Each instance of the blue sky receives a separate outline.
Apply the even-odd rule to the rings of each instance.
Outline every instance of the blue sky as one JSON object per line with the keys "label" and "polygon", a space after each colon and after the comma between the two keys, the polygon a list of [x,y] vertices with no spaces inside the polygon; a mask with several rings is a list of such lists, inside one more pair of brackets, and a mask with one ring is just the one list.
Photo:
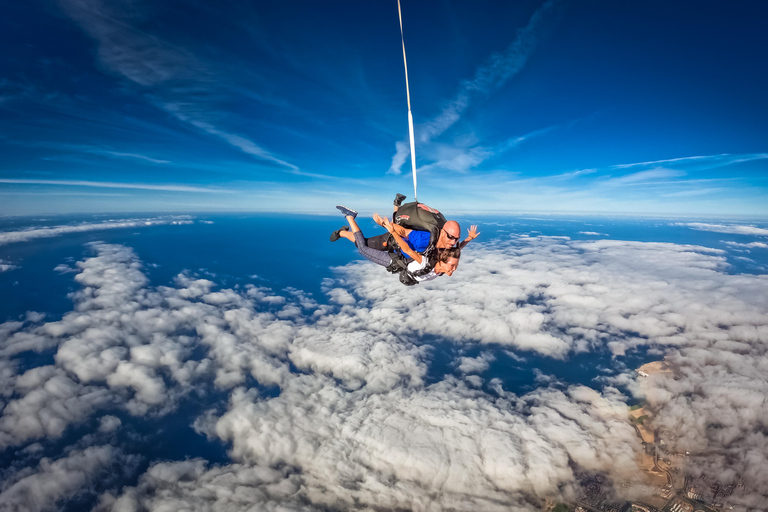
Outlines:
{"label": "blue sky", "polygon": [[[0,214],[228,210],[330,212],[342,202],[363,211],[386,209],[396,191],[413,196],[407,148],[407,112],[397,2],[250,2],[62,0],[55,2],[15,2],[6,6],[0,28]],[[594,212],[640,214],[768,216],[768,69],[768,37],[763,24],[768,8],[764,2],[611,2],[607,1],[431,2],[405,0],[402,5],[419,173],[419,199],[449,212]]]}

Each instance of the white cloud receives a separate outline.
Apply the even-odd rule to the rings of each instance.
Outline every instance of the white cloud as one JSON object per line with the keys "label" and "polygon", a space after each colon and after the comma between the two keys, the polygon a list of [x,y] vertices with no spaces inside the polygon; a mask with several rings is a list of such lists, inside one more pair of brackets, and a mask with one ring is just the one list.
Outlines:
{"label": "white cloud", "polygon": [[225,141],[245,153],[266,161],[271,162],[292,171],[299,171],[298,167],[276,157],[269,152],[252,141],[240,135],[229,133],[220,129],[208,122],[196,119],[186,113],[184,108],[176,103],[165,103],[164,108],[181,120],[186,122],[200,129]]}
{"label": "white cloud", "polygon": [[13,265],[0,259],[0,272],[3,272],[16,269],[19,266]]}
{"label": "white cloud", "polygon": [[477,358],[462,357],[459,362],[458,369],[462,374],[483,373],[490,367],[490,363],[495,360],[495,356],[489,352],[481,353]]}
{"label": "white cloud", "polygon": [[756,248],[768,249],[768,243],[759,242],[741,243],[729,241],[725,241],[724,243],[729,246],[749,249]]}
{"label": "white cloud", "polygon": [[31,474],[20,472],[5,479],[0,486],[0,510],[36,512],[56,510],[57,503],[72,497],[90,487],[98,477],[110,467],[120,473],[119,465],[128,466],[135,465],[136,456],[125,457],[117,448],[109,446],[98,446],[73,451],[65,457],[55,460],[44,458]]}
{"label": "white cloud", "polygon": [[[159,225],[171,225],[190,224],[193,222],[189,216],[176,216],[172,217],[164,217],[101,222],[97,223],[86,223],[82,224],[35,228],[25,230],[0,232],[0,245],[19,242],[23,242],[39,238],[45,238],[59,236],[65,234],[110,229],[116,229],[135,228]],[[64,272],[65,266],[59,265],[55,270]]]}
{"label": "white cloud", "polygon": [[418,168],[417,173],[429,172],[434,169],[451,171],[461,173],[466,173],[476,168],[482,163],[490,158],[496,157],[518,146],[527,140],[547,134],[554,130],[557,126],[553,126],[533,131],[521,136],[516,136],[494,146],[477,146],[477,139],[473,136],[462,136],[451,144],[433,143],[425,147],[422,156],[426,155],[427,159],[433,162]]}
{"label": "white cloud", "polygon": [[577,177],[596,173],[598,169],[581,169],[579,170],[573,171],[554,176],[551,178],[559,178],[563,179],[568,178],[573,178]]}
{"label": "white cloud", "polygon": [[722,233],[748,235],[764,236],[768,236],[768,229],[758,227],[751,225],[727,224],[695,223],[677,223],[674,225],[686,226],[696,230]]}
{"label": "white cloud", "polygon": [[[55,364],[16,374],[13,365],[0,366],[0,376],[11,391],[0,424],[4,446],[57,437],[72,424],[83,424],[106,408],[120,408],[136,417],[170,414],[188,392],[214,386],[230,395],[226,407],[202,404],[196,430],[231,444],[231,465],[211,466],[202,461],[154,462],[135,487],[105,492],[100,503],[103,510],[173,507],[238,509],[385,508],[480,510],[536,510],[538,498],[573,498],[579,490],[573,468],[606,473],[614,482],[642,479],[633,462],[640,443],[626,419],[626,397],[609,386],[599,391],[539,377],[540,388],[520,396],[504,390],[502,381],[490,381],[488,394],[477,374],[486,370],[499,346],[563,359],[584,351],[624,353],[638,346],[666,347],[676,377],[648,378],[637,387],[655,411],[658,424],[680,434],[674,446],[695,447],[696,467],[744,476],[752,499],[765,499],[768,493],[755,475],[763,475],[768,410],[760,399],[768,394],[764,374],[768,327],[768,275],[729,275],[723,251],[698,246],[605,240],[581,241],[549,237],[514,237],[467,248],[457,274],[408,289],[374,265],[359,261],[338,269],[337,277],[324,283],[332,305],[321,305],[296,289],[277,299],[268,289],[251,286],[241,291],[217,289],[215,282],[181,274],[172,287],[149,287],[136,254],[126,247],[94,244],[95,256],[79,262],[74,310],[55,321],[40,324],[8,323],[0,325],[0,342],[8,354],[39,347],[55,350]],[[485,345],[479,358],[456,357],[451,366],[468,379],[450,376],[431,385],[426,378],[432,360],[424,336],[464,346]],[[279,388],[278,395],[262,395],[248,380]]]}
{"label": "white cloud", "polygon": [[54,180],[32,179],[11,179],[1,178],[0,183],[46,185],[104,188],[132,189],[177,192],[208,193],[214,193],[231,194],[238,193],[234,190],[215,188],[201,187],[189,185],[171,184],[157,184],[113,182],[78,180]]}
{"label": "white cloud", "polygon": [[709,168],[717,167],[756,160],[760,160],[768,158],[768,154],[764,153],[758,153],[756,154],[751,154],[733,155],[727,154],[695,156],[661,160],[614,165],[612,168],[620,169],[623,168],[656,166],[668,164],[682,165],[701,164]]}
{"label": "white cloud", "polygon": [[668,180],[685,176],[686,172],[670,169],[658,168],[656,169],[646,170],[619,177],[609,179],[606,183],[610,185],[632,185],[640,183],[656,182],[660,180]]}
{"label": "white cloud", "polygon": [[318,510],[306,503],[301,493],[301,477],[287,468],[277,469],[236,464],[220,467],[207,468],[205,460],[193,459],[179,462],[165,462],[153,464],[141,478],[136,487],[126,489],[122,495],[105,494],[95,510],[120,512],[138,510],[219,510],[223,511],[256,510],[282,512]]}
{"label": "white cloud", "polygon": [[45,366],[31,369],[15,378],[14,390],[19,397],[8,401],[0,418],[0,449],[43,437],[59,438],[70,424],[86,420],[96,409],[108,406],[112,401],[109,393],[101,387],[85,386],[69,377],[64,371],[53,366]]}
{"label": "white cloud", "polygon": [[102,148],[88,148],[87,152],[94,154],[124,159],[137,160],[157,164],[170,164],[171,162],[167,160],[163,160],[150,157],[140,154],[116,151]]}
{"label": "white cloud", "polygon": [[110,415],[106,415],[100,419],[99,428],[98,427],[99,432],[103,432],[108,433],[113,432],[120,428],[122,423],[120,419],[114,416]]}
{"label": "white cloud", "polygon": [[[621,400],[614,404],[590,389],[589,400],[578,398],[587,391],[576,387],[567,395],[556,391],[529,397],[529,402],[490,401],[482,393],[450,380],[427,388],[399,389],[373,394],[362,390],[340,395],[331,380],[304,377],[293,380],[277,398],[257,402],[245,391],[234,392],[229,411],[215,424],[218,435],[233,443],[232,453],[236,459],[250,464],[295,466],[301,468],[310,501],[344,509],[357,501],[389,508],[488,510],[508,510],[510,506],[523,510],[533,510],[524,497],[529,494],[540,496],[557,495],[559,488],[575,481],[568,463],[569,458],[586,467],[602,466],[611,459],[622,465],[618,471],[629,473],[634,464],[631,455],[638,442],[621,412]],[[604,421],[610,424],[611,435],[606,435]],[[553,415],[559,417],[558,427],[552,423]],[[567,438],[559,431],[562,426],[569,433]]]}

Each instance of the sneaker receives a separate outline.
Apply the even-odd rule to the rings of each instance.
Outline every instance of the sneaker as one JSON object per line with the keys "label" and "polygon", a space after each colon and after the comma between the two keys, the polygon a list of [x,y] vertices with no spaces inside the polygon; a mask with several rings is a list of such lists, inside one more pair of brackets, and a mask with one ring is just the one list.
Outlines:
{"label": "sneaker", "polygon": [[343,227],[333,232],[330,236],[330,242],[334,242],[340,239],[341,237],[340,232],[343,231],[348,231],[350,227],[346,226],[343,226]]}
{"label": "sneaker", "polygon": [[405,200],[407,196],[397,193],[394,202],[394,206],[399,207],[400,207],[403,201],[404,200]]}
{"label": "sneaker", "polygon": [[337,205],[336,207],[345,217],[349,217],[356,218],[357,214],[357,211],[353,210],[341,205]]}

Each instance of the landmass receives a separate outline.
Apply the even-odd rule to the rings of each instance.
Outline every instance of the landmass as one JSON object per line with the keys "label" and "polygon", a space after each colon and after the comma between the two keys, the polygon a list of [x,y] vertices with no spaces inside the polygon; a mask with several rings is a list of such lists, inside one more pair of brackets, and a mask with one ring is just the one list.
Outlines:
{"label": "landmass", "polygon": [[[631,501],[617,499],[602,475],[584,475],[580,478],[583,494],[576,503],[571,503],[547,500],[541,509],[546,512],[726,512],[731,509],[730,498],[746,492],[743,482],[724,484],[705,475],[694,477],[686,475],[685,469],[689,462],[689,453],[673,452],[667,448],[676,434],[665,429],[653,428],[653,413],[644,401],[628,408],[628,420],[634,428],[642,445],[642,451],[635,456],[640,473],[636,481],[641,483],[624,482],[620,485],[624,488],[637,487],[632,494],[639,496]],[[636,370],[639,379],[649,378],[655,375],[675,376],[673,370],[664,360],[646,363]]]}

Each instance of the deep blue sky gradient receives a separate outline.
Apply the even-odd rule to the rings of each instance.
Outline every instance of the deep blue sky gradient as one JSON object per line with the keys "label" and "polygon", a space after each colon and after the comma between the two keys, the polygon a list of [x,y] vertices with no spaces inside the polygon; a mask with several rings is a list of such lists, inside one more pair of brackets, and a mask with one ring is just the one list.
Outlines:
{"label": "deep blue sky gradient", "polygon": [[[407,141],[406,97],[396,2],[252,2],[63,0],[9,3],[0,25],[0,215],[133,211],[253,211],[326,212],[339,202],[364,210],[382,209],[397,191],[413,195],[409,163],[401,149]],[[599,0],[496,2],[404,1],[402,6],[416,137],[420,200],[454,212],[493,212],[515,211],[768,216],[768,33],[763,29],[768,7],[764,2],[686,1],[612,2]]]}

